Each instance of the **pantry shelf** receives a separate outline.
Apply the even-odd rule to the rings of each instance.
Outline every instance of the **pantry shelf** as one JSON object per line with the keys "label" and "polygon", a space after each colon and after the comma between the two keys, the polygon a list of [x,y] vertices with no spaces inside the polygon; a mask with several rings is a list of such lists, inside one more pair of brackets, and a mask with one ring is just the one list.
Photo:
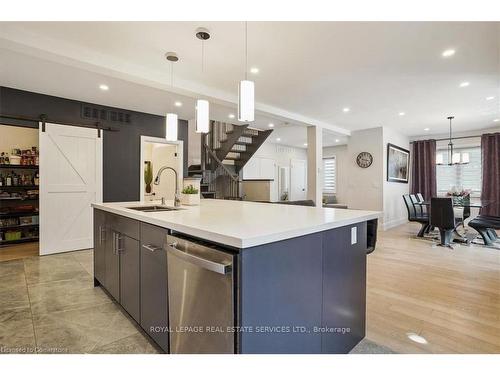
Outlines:
{"label": "pantry shelf", "polygon": [[31,170],[38,170],[40,166],[36,165],[22,165],[4,164],[0,164],[0,169],[13,170],[13,169],[20,170],[18,169]]}

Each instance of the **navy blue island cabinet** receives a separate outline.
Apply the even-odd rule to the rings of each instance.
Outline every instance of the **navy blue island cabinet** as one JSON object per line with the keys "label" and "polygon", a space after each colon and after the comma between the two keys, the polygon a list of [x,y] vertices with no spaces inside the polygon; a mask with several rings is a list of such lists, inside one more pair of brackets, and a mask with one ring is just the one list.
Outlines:
{"label": "navy blue island cabinet", "polygon": [[[237,353],[348,353],[365,335],[367,222],[361,222],[356,224],[245,249],[240,254],[238,265],[237,315],[238,331],[236,338]],[[352,231],[356,231],[357,241],[352,241]]]}
{"label": "navy blue island cabinet", "polygon": [[[95,234],[94,238],[95,286],[102,286],[158,346],[165,353],[348,353],[365,335],[367,231],[371,232],[371,220],[242,249],[211,242],[208,234],[202,239],[169,229],[166,222],[159,226],[96,208],[94,218]],[[202,329],[193,332],[186,328]],[[221,329],[212,332],[213,326]]]}

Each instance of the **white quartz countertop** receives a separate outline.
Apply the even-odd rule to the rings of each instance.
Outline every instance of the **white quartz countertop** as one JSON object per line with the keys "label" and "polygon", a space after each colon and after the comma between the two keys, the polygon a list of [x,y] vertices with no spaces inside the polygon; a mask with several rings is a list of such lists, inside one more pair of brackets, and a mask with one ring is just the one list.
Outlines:
{"label": "white quartz countertop", "polygon": [[[381,212],[329,208],[309,207],[240,201],[209,199],[202,199],[199,206],[181,206],[182,210],[175,211],[152,212],[148,213],[129,209],[127,207],[158,204],[158,202],[128,202],[95,204],[91,206],[113,213],[155,225],[214,242],[241,249],[274,242],[349,225],[381,217]],[[172,202],[167,201],[167,206],[173,206]]]}

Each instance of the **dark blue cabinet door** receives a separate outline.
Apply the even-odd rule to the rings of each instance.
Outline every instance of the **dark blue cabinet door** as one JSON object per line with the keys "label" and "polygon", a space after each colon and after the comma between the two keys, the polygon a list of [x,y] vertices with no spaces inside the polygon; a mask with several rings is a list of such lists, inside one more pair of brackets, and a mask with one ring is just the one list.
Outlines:
{"label": "dark blue cabinet door", "polygon": [[[316,327],[321,326],[322,280],[322,233],[317,233],[243,250],[241,257],[240,294],[240,326],[252,327],[253,332],[245,332],[240,335],[239,352],[246,353],[321,353],[321,335],[312,331]],[[308,332],[302,332],[302,328],[306,328]]]}
{"label": "dark blue cabinet door", "polygon": [[[322,327],[328,329],[322,335],[322,353],[348,353],[365,335],[366,289],[366,222],[323,232],[323,300]],[[357,244],[351,244],[351,230],[355,226],[357,233]]]}
{"label": "dark blue cabinet door", "polygon": [[141,300],[141,326],[147,333],[165,352],[169,352],[168,317],[167,286],[167,260],[165,247],[167,231],[166,229],[143,223],[141,223],[141,290],[140,296]]}
{"label": "dark blue cabinet door", "polygon": [[98,210],[94,210],[94,250],[93,254],[94,258],[94,277],[102,284],[106,284],[105,275],[105,258],[106,244],[108,232],[106,226],[106,215],[104,211]]}
{"label": "dark blue cabinet door", "polygon": [[140,260],[139,241],[136,240],[122,234],[119,234],[119,238],[118,242],[120,258],[120,303],[127,312],[138,322],[140,322],[140,299],[139,295],[140,291],[139,287],[140,279]]}

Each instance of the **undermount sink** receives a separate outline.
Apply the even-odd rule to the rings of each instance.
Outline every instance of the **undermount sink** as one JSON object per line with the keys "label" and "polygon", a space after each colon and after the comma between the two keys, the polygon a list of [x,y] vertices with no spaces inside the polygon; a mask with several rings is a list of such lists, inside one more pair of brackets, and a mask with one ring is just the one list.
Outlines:
{"label": "undermount sink", "polygon": [[147,206],[143,206],[127,207],[128,209],[135,210],[143,212],[153,212],[172,211],[177,211],[182,209],[180,208],[172,207],[157,205],[149,205]]}

